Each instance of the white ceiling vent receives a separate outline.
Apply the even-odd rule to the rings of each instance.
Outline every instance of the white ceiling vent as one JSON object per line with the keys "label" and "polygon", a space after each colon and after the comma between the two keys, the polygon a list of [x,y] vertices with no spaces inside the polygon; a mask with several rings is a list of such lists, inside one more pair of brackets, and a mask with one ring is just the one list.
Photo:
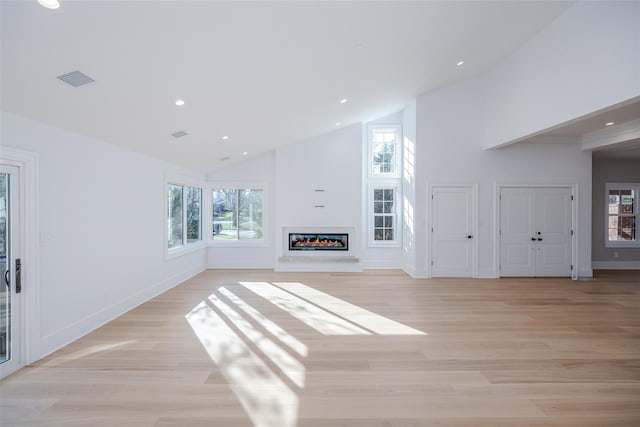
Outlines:
{"label": "white ceiling vent", "polygon": [[69,73],[58,76],[57,78],[75,87],[77,87],[88,84],[93,82],[95,80],[77,70]]}
{"label": "white ceiling vent", "polygon": [[181,130],[176,132],[175,132],[171,134],[174,138],[180,138],[185,136],[189,134],[183,130]]}

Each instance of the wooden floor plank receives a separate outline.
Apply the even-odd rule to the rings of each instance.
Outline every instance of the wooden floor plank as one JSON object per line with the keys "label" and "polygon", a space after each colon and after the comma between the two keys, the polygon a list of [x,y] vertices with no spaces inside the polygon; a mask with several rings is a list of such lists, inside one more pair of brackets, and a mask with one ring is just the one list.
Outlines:
{"label": "wooden floor plank", "polygon": [[[600,272],[591,280],[513,278],[496,280],[450,279],[417,280],[393,269],[360,273],[277,273],[265,270],[208,270],[0,382],[0,426],[284,427],[640,426],[640,271]],[[258,283],[270,292],[254,292],[242,282]]]}

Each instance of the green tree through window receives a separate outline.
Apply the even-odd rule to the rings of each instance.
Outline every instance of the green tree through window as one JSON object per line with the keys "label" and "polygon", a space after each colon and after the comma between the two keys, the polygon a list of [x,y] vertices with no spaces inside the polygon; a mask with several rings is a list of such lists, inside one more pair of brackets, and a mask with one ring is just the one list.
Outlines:
{"label": "green tree through window", "polygon": [[263,203],[264,191],[261,189],[247,189],[229,188],[227,189],[215,189],[212,191],[213,207],[213,221],[212,238],[218,240],[259,240],[263,239]]}

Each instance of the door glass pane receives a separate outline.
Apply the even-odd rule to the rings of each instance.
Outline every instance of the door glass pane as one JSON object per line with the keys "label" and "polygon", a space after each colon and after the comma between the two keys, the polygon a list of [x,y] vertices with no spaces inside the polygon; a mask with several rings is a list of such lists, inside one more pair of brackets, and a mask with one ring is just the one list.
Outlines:
{"label": "door glass pane", "polygon": [[10,239],[9,230],[9,174],[5,173],[0,173],[0,272],[2,275],[0,286],[0,363],[6,362],[10,357],[10,302],[11,295],[9,286],[5,279],[9,278],[7,272],[10,266],[9,239]]}

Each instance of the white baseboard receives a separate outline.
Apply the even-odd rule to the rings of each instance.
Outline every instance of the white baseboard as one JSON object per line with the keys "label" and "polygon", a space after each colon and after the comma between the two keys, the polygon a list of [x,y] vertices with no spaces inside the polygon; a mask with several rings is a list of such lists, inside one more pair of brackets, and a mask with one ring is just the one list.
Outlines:
{"label": "white baseboard", "polygon": [[493,268],[480,268],[478,271],[478,278],[498,278],[498,276]]}
{"label": "white baseboard", "polygon": [[378,269],[385,269],[402,270],[403,268],[400,262],[396,261],[377,260],[371,261],[362,260],[361,265],[363,269],[373,270]]}
{"label": "white baseboard", "polygon": [[593,270],[591,269],[580,269],[578,272],[578,279],[585,279],[592,278],[593,276]]}
{"label": "white baseboard", "polygon": [[42,352],[40,359],[45,357],[91,332],[138,306],[161,294],[200,273],[205,271],[205,266],[201,265],[172,276],[155,285],[148,287],[125,299],[88,316],[48,335],[43,337],[41,345]]}
{"label": "white baseboard", "polygon": [[402,269],[402,270],[414,279],[424,279],[428,278],[427,272],[426,268],[416,268],[405,265]]}
{"label": "white baseboard", "polygon": [[599,269],[610,269],[631,270],[640,269],[640,261],[592,261],[592,269],[596,270]]}
{"label": "white baseboard", "polygon": [[361,264],[356,262],[347,263],[343,262],[335,263],[337,262],[278,262],[273,270],[276,272],[362,272],[363,270]]}

